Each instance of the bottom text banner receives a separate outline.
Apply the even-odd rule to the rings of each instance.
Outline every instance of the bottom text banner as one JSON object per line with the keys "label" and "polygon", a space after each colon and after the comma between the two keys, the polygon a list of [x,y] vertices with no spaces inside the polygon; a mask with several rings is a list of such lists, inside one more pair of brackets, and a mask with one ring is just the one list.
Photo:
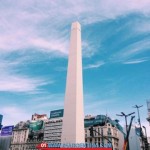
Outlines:
{"label": "bottom text banner", "polygon": [[68,150],[66,149],[73,150],[78,150],[76,149],[81,150],[112,150],[112,148],[37,148],[40,150]]}

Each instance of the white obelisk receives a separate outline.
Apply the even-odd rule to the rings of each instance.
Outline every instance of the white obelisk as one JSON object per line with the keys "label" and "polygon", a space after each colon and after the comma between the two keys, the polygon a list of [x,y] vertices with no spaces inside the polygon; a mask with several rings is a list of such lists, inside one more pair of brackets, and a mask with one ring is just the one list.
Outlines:
{"label": "white obelisk", "polygon": [[81,27],[79,23],[80,22],[76,22],[72,23],[71,31],[70,46],[69,54],[68,67],[67,75],[66,88],[65,98],[64,109],[64,113],[62,130],[61,143],[85,143],[84,126],[84,118],[83,99],[83,90],[82,71],[82,62],[81,43]]}

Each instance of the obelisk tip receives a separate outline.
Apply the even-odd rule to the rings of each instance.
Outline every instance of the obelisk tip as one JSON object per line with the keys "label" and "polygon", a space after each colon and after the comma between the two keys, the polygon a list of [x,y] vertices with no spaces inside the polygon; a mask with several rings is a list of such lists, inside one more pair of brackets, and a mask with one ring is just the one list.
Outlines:
{"label": "obelisk tip", "polygon": [[79,22],[77,21],[75,22],[73,22],[72,25],[71,29],[77,29],[81,30],[81,26]]}

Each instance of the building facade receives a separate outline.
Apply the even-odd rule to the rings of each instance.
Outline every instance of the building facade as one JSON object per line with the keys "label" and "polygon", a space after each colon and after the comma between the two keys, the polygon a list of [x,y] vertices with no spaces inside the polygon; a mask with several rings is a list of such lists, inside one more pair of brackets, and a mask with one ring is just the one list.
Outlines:
{"label": "building facade", "polygon": [[[90,116],[91,115],[87,116],[86,116],[84,120],[84,127],[85,139],[85,143],[94,143],[99,145],[99,146],[103,144],[104,146],[108,145],[108,146],[112,145],[109,143],[112,143],[113,147],[114,150],[122,150],[124,142],[124,136],[123,129],[118,122],[118,120],[112,120],[104,115]],[[59,117],[55,118],[50,118],[46,123],[45,121],[44,136],[44,141],[48,143],[61,143],[61,139],[62,129],[63,120],[62,117]],[[97,132],[93,132],[93,136],[91,138],[90,131],[91,130],[89,130],[92,125],[94,130]],[[57,114],[56,116],[58,116]]]}
{"label": "building facade", "polygon": [[[37,150],[36,147],[39,143],[45,142],[50,143],[61,143],[61,139],[63,120],[63,109],[52,111],[51,111],[50,115],[50,119],[43,121],[37,120],[37,121],[33,119],[33,120],[25,122],[21,122],[16,125],[13,132],[12,140],[10,150]],[[99,145],[102,144],[106,147],[107,143],[110,148],[110,142],[113,146],[113,150],[122,150],[123,145],[124,141],[124,136],[123,129],[118,122],[118,120],[112,120],[108,117],[104,115],[90,116],[90,115],[85,117],[84,122],[84,126],[85,142],[88,143],[94,143]],[[91,125],[96,132],[93,132],[93,136],[90,135],[90,129]]]}
{"label": "building facade", "polygon": [[46,122],[45,121],[44,136],[44,141],[48,143],[60,143],[61,141],[62,126],[62,118],[58,118],[56,119],[51,119]]}
{"label": "building facade", "polygon": [[61,141],[62,128],[63,116],[64,110],[62,109],[58,109],[60,110],[55,110],[50,112],[50,119],[45,122],[44,133],[44,141],[48,143],[60,143]]}
{"label": "building facade", "polygon": [[[124,135],[122,127],[119,124],[117,120],[112,120],[108,117],[104,115],[99,115],[94,117],[86,116],[84,123],[85,127],[85,142],[88,143],[94,143],[100,146],[109,147],[111,144],[113,148],[113,150],[121,150],[123,147],[124,139]],[[93,134],[91,137],[90,133],[90,129],[92,125],[93,129]]]}
{"label": "building facade", "polygon": [[47,119],[47,115],[43,114],[44,115],[34,114],[31,119],[32,119],[25,122],[22,121],[18,123],[15,127],[13,131],[11,143],[10,150],[37,150],[36,147],[39,143],[42,143],[44,135],[44,123]]}
{"label": "building facade", "polygon": [[29,128],[27,127],[25,122],[20,122],[20,123],[16,125],[13,131],[11,144],[10,149],[11,150],[26,150],[26,143],[28,138],[29,132]]}

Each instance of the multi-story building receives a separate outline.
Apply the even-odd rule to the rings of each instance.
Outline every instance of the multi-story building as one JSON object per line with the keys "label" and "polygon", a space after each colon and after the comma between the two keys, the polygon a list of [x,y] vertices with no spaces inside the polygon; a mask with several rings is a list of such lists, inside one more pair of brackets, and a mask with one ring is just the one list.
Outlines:
{"label": "multi-story building", "polygon": [[31,119],[33,120],[29,121],[29,120],[25,122],[22,121],[18,123],[15,127],[13,131],[12,139],[11,143],[10,150],[37,150],[36,147],[37,145],[43,141],[44,131],[44,121],[48,120],[47,119],[47,115],[43,114],[41,115],[37,114],[33,114]]}
{"label": "multi-story building", "polygon": [[29,131],[28,124],[24,122],[23,123],[22,121],[18,123],[13,130],[12,139],[11,143],[10,150],[25,150],[26,148],[26,144],[28,137]]}
{"label": "multi-story building", "polygon": [[50,112],[50,118],[49,120],[45,122],[44,135],[44,141],[50,143],[60,143],[61,141],[62,125],[63,109],[59,109],[61,110],[55,110]]}
{"label": "multi-story building", "polygon": [[[112,145],[113,149],[114,150],[121,150],[123,147],[124,137],[123,128],[119,125],[118,120],[112,120],[108,117],[104,115],[98,115],[96,116],[89,116],[85,117],[85,122],[84,120],[85,128],[85,142],[88,143],[94,143],[98,145],[105,146],[110,146],[110,144]],[[93,128],[93,136],[90,135],[90,130],[92,126]]]}
{"label": "multi-story building", "polygon": [[56,119],[52,119],[51,121],[51,119],[45,123],[44,136],[44,141],[48,143],[60,143],[61,141],[62,126],[62,118],[58,118]]}
{"label": "multi-story building", "polygon": [[[63,119],[63,109],[59,110],[51,111],[50,115],[50,119],[45,120],[45,124],[43,120],[39,120],[33,117],[33,120],[25,122],[21,122],[15,126],[13,134],[13,138],[11,144],[11,149],[9,150],[36,150],[36,146],[43,141],[47,142],[48,143],[59,143],[61,142],[61,138]],[[90,143],[105,144],[103,145],[109,144],[110,147],[110,142],[113,146],[113,150],[121,150],[123,146],[124,139],[124,135],[123,130],[119,123],[118,124],[118,120],[112,120],[108,117],[104,115],[99,115],[95,116],[86,116],[84,120],[85,132],[85,142]],[[91,125],[96,132],[92,132],[94,133],[92,137],[90,135],[90,129]]]}
{"label": "multi-story building", "polygon": [[[123,147],[124,140],[124,136],[123,129],[118,122],[118,120],[112,120],[108,117],[103,115],[93,116],[89,116],[86,116],[84,120],[85,132],[85,142],[88,143],[104,144],[104,145],[108,144],[108,143],[112,143],[114,150],[121,150]],[[61,141],[61,137],[63,120],[62,116],[63,112],[62,111],[64,110],[55,110],[57,111],[52,111],[51,114],[50,118],[46,123],[45,121],[44,136],[44,141],[48,143],[60,143]],[[93,127],[93,129],[96,130],[91,138],[90,134],[90,130],[89,130],[92,125]],[[109,144],[109,146],[112,145],[110,144]]]}

